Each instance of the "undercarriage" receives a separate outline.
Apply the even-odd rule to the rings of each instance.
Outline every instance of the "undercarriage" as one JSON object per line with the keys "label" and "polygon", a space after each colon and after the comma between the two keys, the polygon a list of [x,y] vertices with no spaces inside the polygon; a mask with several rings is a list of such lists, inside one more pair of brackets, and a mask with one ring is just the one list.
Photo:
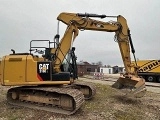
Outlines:
{"label": "undercarriage", "polygon": [[80,83],[76,83],[72,85],[54,86],[28,86],[16,87],[9,89],[7,95],[7,99],[8,103],[14,105],[18,106],[27,107],[29,108],[43,110],[51,112],[65,114],[70,115],[74,113],[81,107],[85,100],[86,99],[90,99],[95,95],[96,91],[94,86],[88,84]]}

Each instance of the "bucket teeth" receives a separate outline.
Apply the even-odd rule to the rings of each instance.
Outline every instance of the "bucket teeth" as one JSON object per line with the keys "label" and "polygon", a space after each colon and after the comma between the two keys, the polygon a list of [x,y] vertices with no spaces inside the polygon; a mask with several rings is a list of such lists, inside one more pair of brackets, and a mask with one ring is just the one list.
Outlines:
{"label": "bucket teeth", "polygon": [[146,89],[145,84],[145,80],[143,78],[139,78],[134,76],[132,77],[120,77],[112,86],[113,88],[120,89],[124,94],[125,92],[125,96],[130,97],[140,98],[144,96],[147,90]]}

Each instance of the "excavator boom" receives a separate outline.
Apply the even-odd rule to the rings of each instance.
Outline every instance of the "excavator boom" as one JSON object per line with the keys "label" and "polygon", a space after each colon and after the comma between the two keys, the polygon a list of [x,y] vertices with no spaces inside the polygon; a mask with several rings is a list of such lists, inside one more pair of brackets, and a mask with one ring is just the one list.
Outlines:
{"label": "excavator boom", "polygon": [[[126,20],[123,16],[120,15],[116,16],[111,16],[92,14],[88,14],[76,13],[78,14],[72,13],[61,13],[56,19],[64,23],[68,26],[73,26],[77,28],[79,30],[87,30],[98,31],[111,32],[115,32],[115,37],[117,42],[119,46],[120,51],[125,69],[126,73],[121,76],[120,77],[117,81],[117,82],[112,85],[112,87],[120,89],[126,89],[126,88],[130,91],[126,94],[130,96],[131,95],[135,97],[143,97],[146,91],[145,84],[145,80],[137,75],[137,70],[138,66],[134,66],[131,64],[130,47],[135,59],[135,52],[132,41],[129,28]],[[117,19],[117,21],[113,21],[105,22],[89,18],[92,17],[96,17],[100,18],[111,17],[116,17]],[[68,51],[64,52],[67,53]],[[133,70],[134,68],[134,71],[130,71]]]}
{"label": "excavator boom", "polygon": [[[127,67],[131,65],[130,53],[129,44],[128,35],[128,31],[129,29],[126,20],[123,16],[120,15],[115,17],[117,17],[117,22],[104,22],[92,19],[87,17],[88,18],[85,18],[78,16],[80,14],[68,13],[62,13],[56,18],[60,21],[61,21],[67,25],[70,26],[70,24],[74,25],[75,26],[79,29],[90,30],[98,31],[111,32],[116,32],[116,35],[119,46],[123,61],[125,67],[127,72],[130,72],[130,67]],[[97,15],[98,17],[101,15]],[[85,16],[89,16],[89,13],[88,15]],[[93,16],[92,14],[91,16]],[[102,16],[104,16],[103,14]]]}

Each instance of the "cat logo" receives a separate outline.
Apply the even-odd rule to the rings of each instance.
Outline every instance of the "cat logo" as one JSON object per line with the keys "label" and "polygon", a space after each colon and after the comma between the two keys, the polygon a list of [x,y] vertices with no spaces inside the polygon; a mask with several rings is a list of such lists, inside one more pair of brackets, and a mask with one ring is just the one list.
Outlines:
{"label": "cat logo", "polygon": [[49,71],[48,72],[49,68],[49,64],[48,63],[46,64],[39,64],[39,73],[48,73]]}

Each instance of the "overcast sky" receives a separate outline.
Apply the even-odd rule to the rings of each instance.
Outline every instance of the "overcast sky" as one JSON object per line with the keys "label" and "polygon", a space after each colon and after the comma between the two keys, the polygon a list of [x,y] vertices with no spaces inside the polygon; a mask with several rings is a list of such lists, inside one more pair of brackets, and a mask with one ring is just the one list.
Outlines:
{"label": "overcast sky", "polygon": [[[10,49],[14,49],[18,52],[29,52],[29,41],[36,39],[42,39],[53,40],[54,36],[57,32],[57,22],[56,18],[61,12],[88,13],[105,14],[109,16],[114,15],[120,15],[124,16],[127,20],[128,25],[130,29],[133,42],[136,52],[136,57],[139,59],[160,59],[159,55],[160,47],[160,0],[0,0],[0,57],[11,53]],[[75,41],[73,45],[76,49],[76,53],[79,62],[81,60],[91,62],[89,63],[95,62],[102,61],[103,65],[122,65],[121,55],[119,51],[118,44],[114,40],[114,33],[103,32],[87,31],[80,31],[78,36]],[[66,26],[61,22],[59,31],[62,38],[65,28],[66,30]],[[103,21],[115,20],[111,18],[103,19]]]}

